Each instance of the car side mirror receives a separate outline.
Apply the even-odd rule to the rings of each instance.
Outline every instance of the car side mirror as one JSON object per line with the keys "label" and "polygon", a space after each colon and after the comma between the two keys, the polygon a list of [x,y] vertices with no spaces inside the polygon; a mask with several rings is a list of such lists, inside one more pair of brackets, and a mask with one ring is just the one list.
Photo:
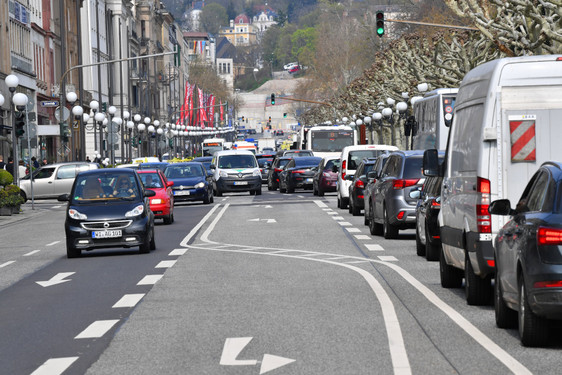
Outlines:
{"label": "car side mirror", "polygon": [[167,185],[165,186],[170,187],[174,185],[174,182],[172,181],[167,181]]}
{"label": "car side mirror", "polygon": [[416,188],[416,189],[411,190],[409,194],[410,198],[415,199],[420,199],[421,195],[421,190],[420,188]]}
{"label": "car side mirror", "polygon": [[377,177],[377,172],[375,171],[370,171],[369,173],[368,171],[367,177],[370,181],[371,180],[377,179],[378,175]]}
{"label": "car side mirror", "polygon": [[69,201],[69,199],[70,195],[67,193],[60,195],[57,197],[57,200],[62,202]]}
{"label": "car side mirror", "polygon": [[490,205],[488,209],[489,213],[497,215],[503,215],[505,216],[510,215],[514,215],[518,212],[511,208],[510,201],[507,199],[502,199],[494,201],[490,204]]}
{"label": "car side mirror", "polygon": [[354,175],[347,174],[345,177],[345,180],[352,181],[354,179]]}
{"label": "car side mirror", "polygon": [[428,177],[439,177],[439,166],[438,151],[435,149],[429,149],[424,152],[423,159],[423,174]]}
{"label": "car side mirror", "polygon": [[150,190],[144,189],[144,196],[147,197],[152,197],[156,195],[156,192],[152,190]]}
{"label": "car side mirror", "polygon": [[211,164],[210,167],[210,169],[216,169],[216,166],[213,164]]}

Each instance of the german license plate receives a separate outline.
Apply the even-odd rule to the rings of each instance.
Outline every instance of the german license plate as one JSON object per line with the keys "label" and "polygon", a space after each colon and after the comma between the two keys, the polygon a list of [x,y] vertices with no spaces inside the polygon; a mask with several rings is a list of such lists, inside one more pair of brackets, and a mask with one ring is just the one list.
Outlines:
{"label": "german license plate", "polygon": [[235,180],[234,185],[248,185],[248,182],[246,181],[236,181]]}
{"label": "german license plate", "polygon": [[174,195],[190,195],[190,191],[174,191]]}
{"label": "german license plate", "polygon": [[104,231],[96,231],[92,232],[92,238],[98,239],[107,238],[115,238],[122,237],[122,231],[120,230],[108,230]]}
{"label": "german license plate", "polygon": [[311,178],[307,178],[306,181],[307,182],[311,183],[312,181],[313,183],[313,179]]}

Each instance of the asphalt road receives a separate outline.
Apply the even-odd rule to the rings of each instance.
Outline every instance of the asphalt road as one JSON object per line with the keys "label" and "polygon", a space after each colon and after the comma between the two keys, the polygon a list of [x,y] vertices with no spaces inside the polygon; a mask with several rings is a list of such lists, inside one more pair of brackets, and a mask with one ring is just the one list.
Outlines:
{"label": "asphalt road", "polygon": [[[78,259],[65,259],[62,207],[45,209],[46,213],[20,224],[0,228],[0,362],[1,373],[16,374],[392,374],[557,373],[562,363],[559,353],[562,341],[556,338],[548,348],[531,349],[520,346],[517,331],[496,329],[492,306],[467,306],[461,289],[441,289],[437,263],[415,256],[414,230],[401,232],[398,241],[370,235],[362,217],[356,217],[336,208],[335,196],[313,197],[310,191],[284,194],[264,190],[263,195],[227,194],[211,205],[181,204],[176,210],[174,225],[156,227],[157,250],[142,256],[134,250],[93,251]],[[48,281],[45,287],[37,281]]]}

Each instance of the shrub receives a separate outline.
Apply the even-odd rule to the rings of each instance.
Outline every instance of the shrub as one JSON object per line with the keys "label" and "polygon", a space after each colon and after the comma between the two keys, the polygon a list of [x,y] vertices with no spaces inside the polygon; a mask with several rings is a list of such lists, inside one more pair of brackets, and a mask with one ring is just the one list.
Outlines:
{"label": "shrub", "polygon": [[4,187],[3,191],[6,192],[7,196],[5,200],[6,204],[5,205],[10,207],[14,207],[24,203],[24,199],[21,195],[21,190],[18,186],[11,184]]}
{"label": "shrub", "polygon": [[13,177],[8,171],[1,169],[0,170],[0,186],[5,186],[13,183]]}

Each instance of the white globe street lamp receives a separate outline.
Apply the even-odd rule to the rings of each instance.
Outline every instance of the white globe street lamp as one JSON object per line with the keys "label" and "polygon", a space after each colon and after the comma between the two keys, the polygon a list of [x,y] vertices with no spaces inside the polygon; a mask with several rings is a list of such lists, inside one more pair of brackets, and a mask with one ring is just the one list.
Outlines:
{"label": "white globe street lamp", "polygon": [[15,95],[14,93],[12,100],[14,104],[20,111],[25,109],[26,108],[21,108],[26,106],[28,102],[28,96],[22,93],[16,93]]}
{"label": "white globe street lamp", "polygon": [[94,112],[98,110],[99,108],[99,102],[95,100],[92,100],[89,105],[90,107]]}
{"label": "white globe street lamp", "polygon": [[140,122],[142,117],[140,116],[142,115],[136,114],[135,114],[133,118],[135,122]]}
{"label": "white globe street lamp", "polygon": [[114,115],[116,113],[117,109],[115,106],[111,106],[108,108],[108,112],[110,115]]}

